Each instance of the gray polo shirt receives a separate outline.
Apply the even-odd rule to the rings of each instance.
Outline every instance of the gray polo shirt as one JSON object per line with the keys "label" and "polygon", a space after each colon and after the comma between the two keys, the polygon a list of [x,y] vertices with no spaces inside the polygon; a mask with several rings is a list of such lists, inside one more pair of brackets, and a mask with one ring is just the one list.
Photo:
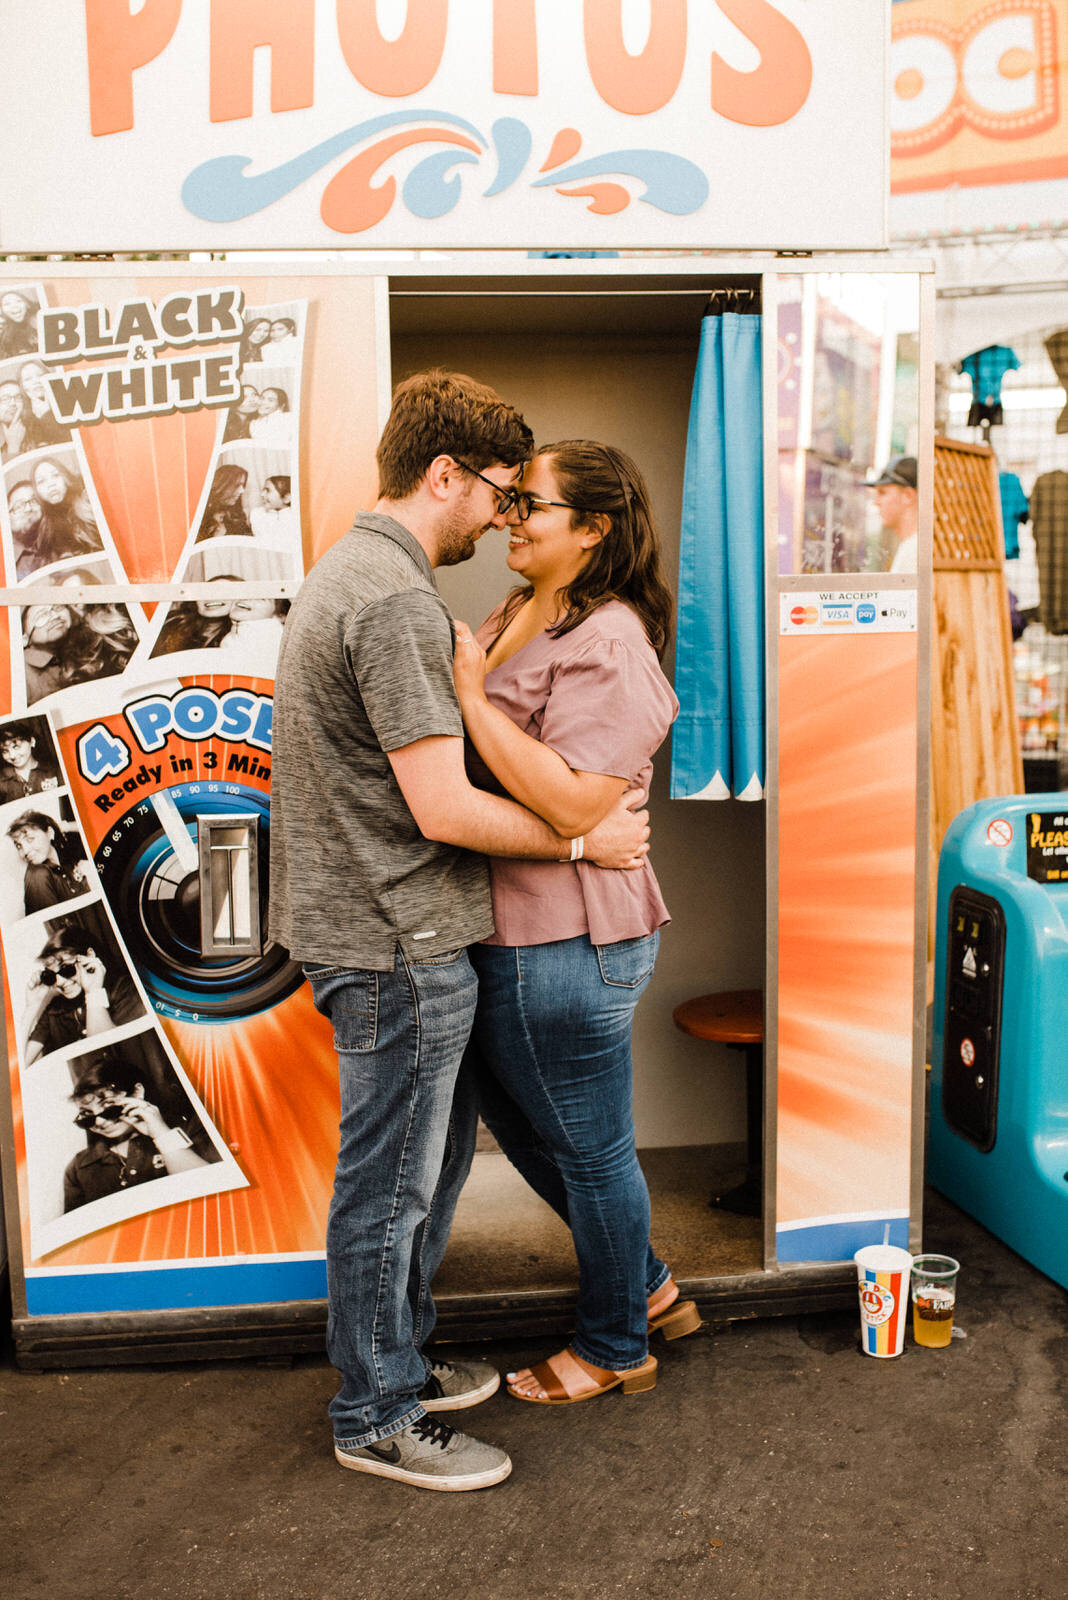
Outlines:
{"label": "gray polo shirt", "polygon": [[394,777],[387,754],[429,736],[462,736],[462,722],[452,682],[453,625],[422,546],[392,517],[361,512],[350,531],[313,565],[287,618],[278,664],[274,705],[270,858],[270,936],[300,961],[392,971],[398,943],[408,958],[418,960],[480,940],[493,931],[487,867],[482,856],[426,839],[420,832]]}

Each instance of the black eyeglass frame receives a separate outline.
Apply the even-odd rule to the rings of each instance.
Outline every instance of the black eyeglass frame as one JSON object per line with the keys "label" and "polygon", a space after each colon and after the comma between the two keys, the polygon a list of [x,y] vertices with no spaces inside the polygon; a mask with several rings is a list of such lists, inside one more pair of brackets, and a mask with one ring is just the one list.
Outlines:
{"label": "black eyeglass frame", "polygon": [[587,508],[536,496],[515,487],[504,489],[465,462],[455,458],[456,466],[478,478],[493,490],[497,499],[498,515],[507,515],[516,510],[520,522],[527,522],[535,505],[552,506],[577,511],[587,511]]}

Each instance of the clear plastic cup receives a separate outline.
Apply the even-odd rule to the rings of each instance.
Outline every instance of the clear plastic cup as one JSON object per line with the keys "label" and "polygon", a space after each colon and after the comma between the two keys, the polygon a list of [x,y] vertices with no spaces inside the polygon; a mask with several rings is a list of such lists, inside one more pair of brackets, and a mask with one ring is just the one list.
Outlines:
{"label": "clear plastic cup", "polygon": [[913,1312],[913,1335],[916,1344],[930,1348],[945,1348],[951,1341],[959,1263],[952,1257],[926,1253],[914,1259],[911,1276],[911,1293]]}
{"label": "clear plastic cup", "polygon": [[866,1354],[882,1358],[896,1357],[902,1353],[908,1301],[909,1283],[913,1259],[907,1250],[887,1244],[874,1244],[856,1251],[854,1257],[858,1273],[862,1347]]}

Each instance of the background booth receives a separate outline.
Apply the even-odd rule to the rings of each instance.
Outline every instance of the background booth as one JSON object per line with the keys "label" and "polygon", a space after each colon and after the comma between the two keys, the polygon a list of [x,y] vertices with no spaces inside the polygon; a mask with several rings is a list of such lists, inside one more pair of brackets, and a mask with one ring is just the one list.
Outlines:
{"label": "background booth", "polygon": [[[919,1244],[922,1181],[933,281],[928,265],[886,253],[888,8],[856,0],[847,31],[830,0],[494,5],[484,18],[437,0],[215,6],[159,0],[141,6],[42,0],[38,25],[13,42],[0,137],[36,127],[34,177],[0,196],[0,247],[8,256],[0,285],[0,383],[17,387],[0,504],[9,675],[0,724],[24,766],[0,812],[0,900],[9,1074],[0,1125],[16,1346],[22,1364],[319,1347],[324,1319],[322,1237],[336,1142],[336,1068],[328,1034],[286,953],[264,946],[273,662],[286,607],[307,567],[375,496],[374,447],[395,379],[433,363],[476,373],[523,410],[538,440],[599,436],[631,452],[648,478],[679,600],[679,629],[667,663],[684,707],[652,792],[655,861],[673,918],[635,1030],[637,1139],[651,1185],[657,1246],[709,1315],[728,1317],[852,1301],[854,1249],[877,1238]],[[574,1284],[566,1240],[488,1148],[479,1151],[437,1289],[445,1334],[566,1327]],[[70,1203],[85,1157],[71,1087],[105,1053],[123,1053],[162,1120],[161,1164],[148,1181]],[[704,993],[741,990],[762,995],[763,1048],[749,1120],[742,1057],[673,1025],[678,1005]],[[917,570],[897,572],[866,485],[895,453],[919,457]],[[78,936],[105,971],[106,1027],[57,1030],[49,1016]],[[456,614],[477,624],[509,585],[503,550],[484,540],[475,562],[440,576]],[[54,855],[52,901],[38,906],[26,851],[8,831],[30,804]],[[757,1121],[759,1216],[708,1205],[744,1168]],[[178,248],[186,261],[113,255]],[[65,263],[41,252],[105,252]],[[48,126],[33,115],[48,84]]]}

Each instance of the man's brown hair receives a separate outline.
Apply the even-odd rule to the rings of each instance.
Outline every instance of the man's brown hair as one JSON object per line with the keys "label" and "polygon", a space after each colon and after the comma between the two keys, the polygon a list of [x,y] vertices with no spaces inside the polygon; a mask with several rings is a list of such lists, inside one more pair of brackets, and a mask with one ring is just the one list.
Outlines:
{"label": "man's brown hair", "polygon": [[380,498],[403,500],[417,489],[430,463],[443,453],[479,470],[496,462],[515,467],[531,457],[534,437],[518,412],[487,386],[464,374],[435,369],[409,376],[395,389],[391,412],[377,448]]}

